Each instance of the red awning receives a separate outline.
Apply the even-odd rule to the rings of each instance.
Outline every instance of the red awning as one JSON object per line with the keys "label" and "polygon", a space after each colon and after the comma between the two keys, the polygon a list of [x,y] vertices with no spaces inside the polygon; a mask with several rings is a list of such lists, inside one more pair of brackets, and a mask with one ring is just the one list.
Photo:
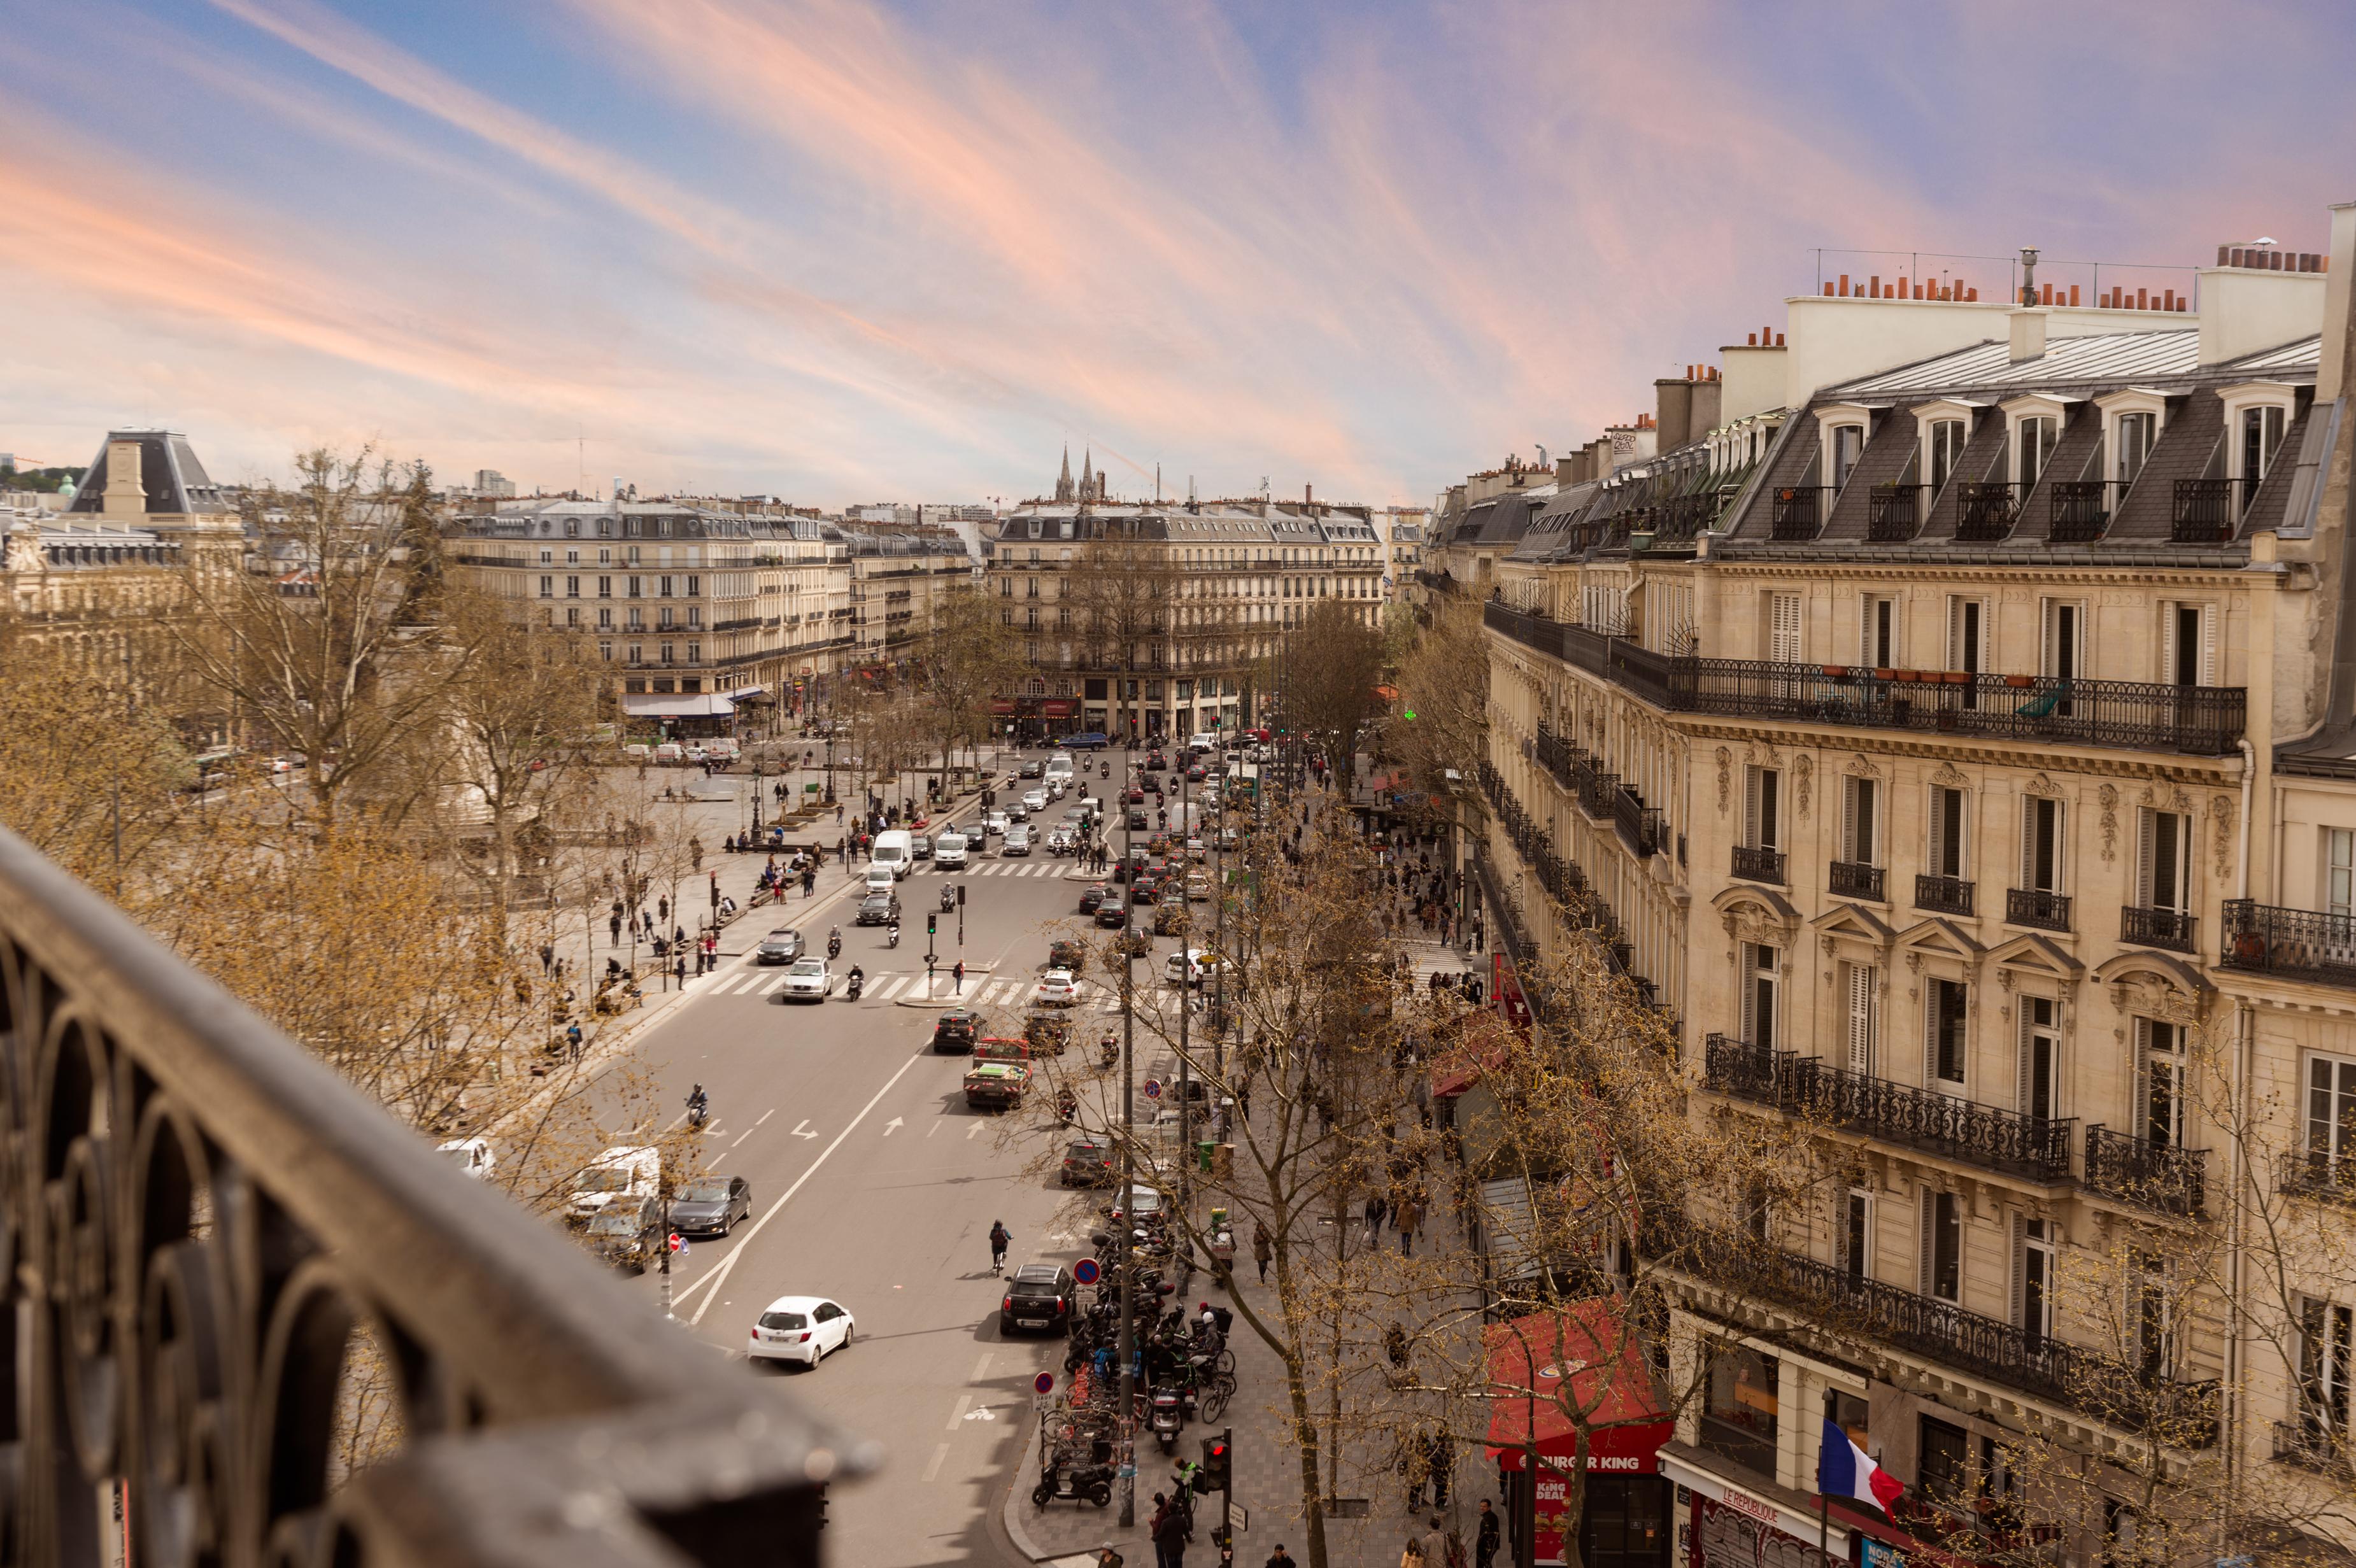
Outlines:
{"label": "red awning", "polygon": [[1072,716],[1076,704],[1067,699],[1049,699],[1043,704],[1043,712],[1045,717],[1054,718],[1064,718]]}
{"label": "red awning", "polygon": [[1012,715],[1016,711],[1015,703],[1010,699],[991,699],[991,712],[998,715]]}
{"label": "red awning", "polygon": [[1462,1015],[1453,1031],[1456,1039],[1437,1056],[1432,1068],[1431,1093],[1437,1098],[1450,1098],[1463,1093],[1486,1072],[1503,1067],[1512,1042],[1496,1015],[1483,1011]]}
{"label": "red awning", "polygon": [[1662,1408],[1640,1346],[1623,1332],[1617,1315],[1626,1305],[1617,1298],[1607,1297],[1567,1304],[1560,1311],[1536,1313],[1485,1330],[1493,1408],[1486,1452],[1508,1469],[1519,1469],[1524,1448],[1534,1440],[1540,1456],[1558,1460],[1576,1454],[1579,1437],[1569,1411],[1588,1411],[1589,1442],[1586,1467],[1590,1473],[1653,1473],[1658,1469],[1657,1447],[1674,1435],[1675,1423]]}

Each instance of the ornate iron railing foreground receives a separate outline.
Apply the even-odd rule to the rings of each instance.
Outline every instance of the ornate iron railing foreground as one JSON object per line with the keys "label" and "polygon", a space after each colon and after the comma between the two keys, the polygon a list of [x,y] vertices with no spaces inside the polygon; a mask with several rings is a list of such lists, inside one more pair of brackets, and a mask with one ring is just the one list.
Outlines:
{"label": "ornate iron railing foreground", "polygon": [[[118,1555],[123,1527],[140,1564],[620,1568],[817,1563],[820,1481],[852,1471],[841,1441],[663,1321],[559,1233],[446,1164],[321,1064],[15,837],[0,832],[0,1242],[11,1295],[1,1345],[0,1563],[92,1565]],[[363,1331],[391,1362],[402,1442],[398,1450],[336,1487],[332,1450],[346,1357]]]}

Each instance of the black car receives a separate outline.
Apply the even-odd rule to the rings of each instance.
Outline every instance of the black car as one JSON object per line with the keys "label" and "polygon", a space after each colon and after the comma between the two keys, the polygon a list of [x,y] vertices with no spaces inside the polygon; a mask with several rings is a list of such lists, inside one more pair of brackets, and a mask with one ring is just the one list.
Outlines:
{"label": "black car", "polygon": [[1078,1138],[1068,1145],[1060,1168],[1060,1181],[1065,1187],[1090,1187],[1109,1186],[1115,1182],[1114,1152],[1107,1144],[1090,1138]]}
{"label": "black car", "polygon": [[1087,954],[1086,944],[1075,939],[1060,938],[1051,943],[1046,967],[1053,969],[1066,969],[1077,973],[1086,967]]}
{"label": "black car", "polygon": [[692,1179],[679,1189],[670,1207],[671,1228],[683,1234],[726,1236],[737,1221],[750,1218],[750,1183],[741,1176],[723,1178],[712,1176]]}
{"label": "black car", "polygon": [[1038,761],[1025,761],[1021,763],[1018,771],[1020,779],[1027,780],[1043,778],[1044,763]]}
{"label": "black car", "polygon": [[1200,784],[1205,781],[1206,775],[1205,768],[1197,763],[1187,769],[1184,776],[1188,782]]}
{"label": "black car", "polygon": [[931,860],[934,855],[933,840],[928,835],[919,835],[912,836],[910,849],[911,859],[917,861]]}
{"label": "black car", "polygon": [[1094,923],[1098,928],[1119,930],[1127,922],[1122,905],[1116,901],[1108,901],[1099,905],[1094,916]]}
{"label": "black car", "polygon": [[1082,892],[1077,912],[1085,915],[1095,913],[1109,895],[1107,885],[1101,882],[1092,884]]}
{"label": "black car", "polygon": [[1127,809],[1126,828],[1131,831],[1147,831],[1150,826],[1146,811],[1142,807],[1133,806]]}
{"label": "black car", "polygon": [[897,923],[901,914],[900,903],[894,892],[879,891],[866,896],[859,905],[854,917],[854,923],[861,926]]}
{"label": "black car", "polygon": [[761,965],[789,964],[803,955],[805,944],[798,931],[791,928],[776,928],[765,937],[755,951],[755,964]]}
{"label": "black car", "polygon": [[1114,951],[1128,956],[1140,957],[1151,956],[1152,935],[1142,923],[1131,923],[1127,927],[1123,936],[1115,941]]}
{"label": "black car", "polygon": [[1058,1334],[1066,1332],[1077,1289],[1069,1268],[1053,1263],[1037,1263],[1019,1266],[1001,1303],[1000,1326],[1001,1333],[1034,1328]]}
{"label": "black car", "polygon": [[929,1044],[935,1053],[969,1053],[978,1037],[981,1020],[979,1014],[969,1009],[959,1008],[944,1012],[937,1020]]}
{"label": "black car", "polygon": [[664,1241],[660,1207],[651,1196],[637,1200],[619,1199],[586,1221],[585,1231],[588,1242],[601,1259],[641,1274],[658,1261]]}
{"label": "black car", "polygon": [[1143,770],[1147,772],[1160,772],[1167,769],[1168,764],[1163,755],[1159,751],[1149,754],[1142,763]]}
{"label": "black car", "polygon": [[1130,891],[1130,901],[1134,905],[1143,906],[1154,903],[1158,896],[1157,880],[1148,875],[1141,875],[1132,881]]}
{"label": "black car", "polygon": [[1181,900],[1172,899],[1159,903],[1155,908],[1153,929],[1156,935],[1169,935],[1183,934],[1186,928],[1188,912],[1185,903]]}

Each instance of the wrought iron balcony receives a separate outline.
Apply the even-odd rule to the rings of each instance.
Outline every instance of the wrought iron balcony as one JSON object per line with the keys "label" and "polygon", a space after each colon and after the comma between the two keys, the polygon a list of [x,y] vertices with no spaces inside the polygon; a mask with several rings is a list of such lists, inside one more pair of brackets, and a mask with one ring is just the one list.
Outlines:
{"label": "wrought iron balcony", "polygon": [[2107,527],[2111,513],[2110,498],[2111,484],[2100,480],[2054,482],[2050,487],[2048,541],[2059,543],[2091,542],[2100,539]]}
{"label": "wrought iron balcony", "polygon": [[1940,1365],[2061,1403],[2116,1426],[2150,1435],[2166,1446],[2196,1449],[2212,1446],[2218,1436],[2221,1384],[2151,1375],[2095,1350],[1999,1320],[1781,1248],[1762,1245],[1749,1236],[1688,1221],[1672,1211],[1646,1221],[1639,1243],[1654,1261],[1742,1294],[1793,1306],[1836,1333],[1855,1333],[1923,1357]]}
{"label": "wrought iron balcony", "polygon": [[[819,1481],[854,1471],[844,1444],[689,1339],[648,1320],[648,1305],[555,1230],[451,1166],[330,1071],[12,835],[0,833],[0,951],[9,1016],[0,1045],[12,1167],[0,1198],[11,1247],[7,1310],[16,1350],[0,1365],[12,1426],[11,1561],[94,1563],[92,1499],[126,1477],[124,1529],[145,1562],[679,1565],[690,1562],[818,1563]],[[384,1427],[394,1451],[348,1476],[337,1439],[370,1337],[391,1373]],[[584,1467],[585,1455],[655,1456]]]}
{"label": "wrought iron balcony", "polygon": [[2179,478],[2174,483],[2170,540],[2179,544],[2223,544],[2233,541],[2238,518],[2255,486],[2226,478]]}
{"label": "wrought iron balcony", "polygon": [[1836,492],[1823,485],[1777,486],[1771,498],[1771,538],[1776,541],[1801,542],[1814,540],[1820,533],[1824,518],[1830,509]]}
{"label": "wrought iron balcony", "polygon": [[1658,507],[1654,538],[1656,544],[1676,543],[1691,540],[1716,520],[1723,497],[1721,491],[1712,490],[1674,497]]}
{"label": "wrought iron balcony", "polygon": [[2356,1478],[2356,1447],[2351,1447],[2344,1424],[2335,1426],[2330,1415],[2321,1409],[2308,1411],[2298,1421],[2273,1423],[2272,1459],[2345,1481]]}
{"label": "wrought iron balcony", "polygon": [[1759,882],[1780,886],[1785,883],[1785,857],[1782,851],[1767,848],[1735,846],[1732,851],[1731,871],[1734,876]]}
{"label": "wrought iron balcony", "polygon": [[2189,954],[2196,953],[2195,937],[2196,917],[2182,911],[2127,905],[2122,910],[2121,941]]}
{"label": "wrought iron balcony", "polygon": [[1967,916],[1974,915],[1976,884],[1972,880],[1939,875],[1917,874],[1913,901],[1916,908],[1933,912]]}
{"label": "wrought iron balcony", "polygon": [[2019,504],[2015,486],[2008,481],[1960,482],[1960,512],[1955,539],[1963,542],[1997,542],[2009,537],[2018,520]]}
{"label": "wrought iron balcony", "polygon": [[2223,967],[2269,974],[2344,987],[2356,987],[2356,917],[2261,904],[2248,900],[2229,900],[2224,902],[2221,963]]}
{"label": "wrought iron balcony", "polygon": [[2084,1185],[2088,1189],[2164,1212],[2190,1215],[2201,1213],[2204,1206],[2207,1151],[2186,1149],[2111,1131],[2102,1125],[2088,1127],[2084,1160]]}
{"label": "wrought iron balcony", "polygon": [[1900,543],[1912,541],[1920,528],[1922,488],[1918,485],[1877,486],[1869,495],[1868,542],[1880,543]]}
{"label": "wrought iron balcony", "polygon": [[1631,852],[1640,858],[1647,858],[1658,852],[1663,843],[1663,814],[1659,809],[1644,807],[1640,796],[1623,786],[1614,792],[1612,799],[1613,820],[1620,837]]}
{"label": "wrought iron balcony", "polygon": [[2008,923],[2037,929],[2066,933],[2071,930],[2072,900],[2069,896],[2045,890],[2014,888],[2008,891],[2006,918]]}
{"label": "wrought iron balcony", "polygon": [[2294,1151],[2285,1156],[2278,1167],[2277,1186],[2284,1190],[2336,1203],[2356,1204],[2356,1155],[2335,1157],[2324,1149],[2310,1149],[2303,1152]]}
{"label": "wrought iron balcony", "polygon": [[1828,890],[1833,896],[1881,901],[1885,896],[1886,869],[1869,864],[1836,860],[1828,864]]}

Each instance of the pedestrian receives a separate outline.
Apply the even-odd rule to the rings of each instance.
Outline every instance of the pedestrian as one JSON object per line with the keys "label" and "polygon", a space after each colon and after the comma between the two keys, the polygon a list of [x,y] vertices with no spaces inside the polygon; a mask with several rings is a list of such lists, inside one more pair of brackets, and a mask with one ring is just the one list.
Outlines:
{"label": "pedestrian", "polygon": [[539,955],[542,966],[544,976],[550,976],[552,968],[554,955],[552,946],[544,942],[539,948]]}
{"label": "pedestrian", "polygon": [[1399,1563],[1399,1568],[1433,1568],[1427,1559],[1421,1541],[1411,1533],[1405,1541]]}
{"label": "pedestrian", "polygon": [[[1444,1509],[1447,1504],[1452,1464],[1452,1444],[1444,1429],[1435,1426],[1428,1430],[1425,1439],[1434,1509]],[[1434,1524],[1437,1529],[1440,1522],[1435,1515]]]}
{"label": "pedestrian", "polygon": [[1283,1543],[1275,1544],[1273,1550],[1263,1564],[1261,1568],[1297,1568],[1297,1560],[1290,1556]]}
{"label": "pedestrian", "polygon": [[1403,1257],[1411,1256],[1412,1243],[1416,1233],[1423,1226],[1423,1205],[1420,1199],[1409,1200],[1399,1211],[1398,1223]]}
{"label": "pedestrian", "polygon": [[1272,1258],[1272,1243],[1264,1224],[1256,1221],[1252,1243],[1252,1251],[1258,1268],[1258,1280],[1262,1284],[1267,1283],[1268,1270]]}
{"label": "pedestrian", "polygon": [[1157,1568],[1183,1568],[1184,1552],[1191,1537],[1191,1518],[1183,1509],[1165,1503],[1155,1517],[1151,1536],[1157,1553]]}
{"label": "pedestrian", "polygon": [[955,964],[953,970],[956,994],[961,994],[962,982],[965,973],[965,965],[961,959]]}
{"label": "pedestrian", "polygon": [[1378,1191],[1368,1194],[1364,1210],[1367,1245],[1371,1248],[1378,1244],[1381,1226],[1388,1207],[1383,1195]]}
{"label": "pedestrian", "polygon": [[623,919],[617,905],[616,910],[609,921],[609,933],[612,945],[620,945]]}
{"label": "pedestrian", "polygon": [[836,819],[839,827],[842,826],[844,819],[844,805],[839,801],[836,807]]}
{"label": "pedestrian", "polygon": [[991,1252],[993,1274],[1003,1274],[1006,1253],[1011,1242],[1011,1234],[1001,1221],[994,1221],[989,1237]]}
{"label": "pedestrian", "polygon": [[1444,1568],[1448,1562],[1449,1541],[1442,1516],[1435,1512],[1429,1519],[1429,1528],[1419,1542],[1428,1568]]}
{"label": "pedestrian", "polygon": [[568,1025],[566,1035],[569,1057],[573,1062],[577,1063],[581,1058],[584,1041],[583,1031],[576,1021]]}
{"label": "pedestrian", "polygon": [[674,977],[679,987],[683,989],[686,977],[686,960],[683,955],[674,957],[673,968]]}
{"label": "pedestrian", "polygon": [[1488,1499],[1483,1498],[1480,1502],[1475,1545],[1475,1568],[1491,1568],[1501,1549],[1500,1526],[1498,1517]]}
{"label": "pedestrian", "polygon": [[659,898],[658,904],[658,918],[662,921],[668,922],[669,918],[669,908],[667,895]]}

